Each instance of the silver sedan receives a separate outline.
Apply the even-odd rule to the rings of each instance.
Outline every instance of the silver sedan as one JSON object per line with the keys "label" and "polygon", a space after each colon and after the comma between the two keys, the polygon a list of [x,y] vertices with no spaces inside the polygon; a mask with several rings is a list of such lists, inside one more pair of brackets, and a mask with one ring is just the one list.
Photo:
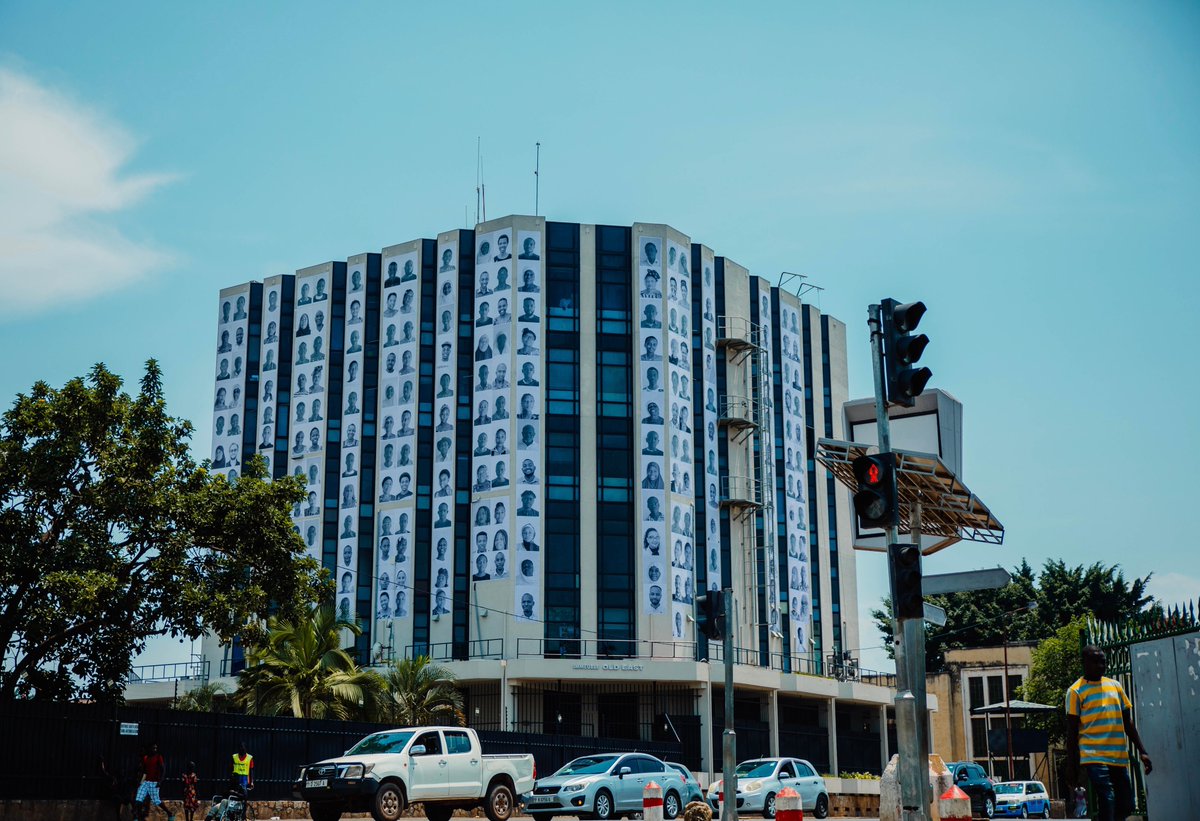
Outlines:
{"label": "silver sedan", "polygon": [[543,821],[557,815],[591,816],[601,821],[642,811],[644,789],[652,780],[663,788],[663,819],[674,819],[681,814],[686,790],[680,773],[655,757],[641,753],[589,755],[573,760],[548,777],[538,780],[531,791],[521,797],[527,812],[537,821]]}

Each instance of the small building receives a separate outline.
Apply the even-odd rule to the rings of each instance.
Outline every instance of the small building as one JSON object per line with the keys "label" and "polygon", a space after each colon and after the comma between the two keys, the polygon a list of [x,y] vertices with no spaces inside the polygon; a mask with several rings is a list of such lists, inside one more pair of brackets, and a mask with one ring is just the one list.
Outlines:
{"label": "small building", "polygon": [[[1046,754],[1024,752],[1028,738],[1024,731],[1029,712],[1024,703],[1016,701],[1016,692],[1029,676],[1035,642],[1012,642],[1007,645],[1007,666],[1004,645],[946,651],[943,671],[927,674],[927,692],[936,698],[937,707],[931,714],[932,749],[946,761],[971,761],[981,766],[993,780],[1048,779]],[[1012,776],[1009,771],[1007,738],[1010,727],[1014,735]],[[1002,743],[989,745],[989,733],[997,734]],[[1007,719],[1003,704],[1011,699]]]}

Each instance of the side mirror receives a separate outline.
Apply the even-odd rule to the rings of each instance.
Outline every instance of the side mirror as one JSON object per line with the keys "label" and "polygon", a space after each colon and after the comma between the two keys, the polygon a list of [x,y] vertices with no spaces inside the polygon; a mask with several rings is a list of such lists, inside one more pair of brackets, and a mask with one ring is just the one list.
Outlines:
{"label": "side mirror", "polygon": [[628,766],[624,766],[618,769],[618,775],[621,779],[626,775],[632,773],[632,768]]}
{"label": "side mirror", "polygon": [[426,754],[426,746],[418,744],[413,746],[409,750],[409,756],[421,756]]}
{"label": "side mirror", "polygon": [[790,780],[793,778],[792,774],[784,773],[779,775],[779,779],[778,780],[782,781],[786,780]]}

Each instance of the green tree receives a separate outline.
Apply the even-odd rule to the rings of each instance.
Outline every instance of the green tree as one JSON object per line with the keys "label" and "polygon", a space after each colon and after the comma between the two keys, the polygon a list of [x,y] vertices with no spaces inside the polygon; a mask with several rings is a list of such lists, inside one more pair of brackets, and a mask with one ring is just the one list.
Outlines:
{"label": "green tree", "polygon": [[176,699],[172,705],[172,709],[196,712],[224,712],[229,705],[229,699],[231,692],[227,686],[222,683],[209,681],[188,691]]}
{"label": "green tree", "polygon": [[[1150,576],[1128,582],[1118,566],[1106,566],[1100,563],[1070,567],[1060,560],[1048,560],[1038,575],[1025,560],[1012,571],[1012,581],[1003,588],[926,597],[928,602],[942,606],[947,612],[947,625],[935,628],[926,625],[926,669],[933,672],[942,669],[946,650],[997,645],[1006,641],[1041,641],[1078,616],[1092,614],[1104,620],[1121,621],[1143,611],[1154,602],[1145,590]],[[885,598],[880,609],[871,612],[877,628],[882,632],[890,655],[892,646],[892,613],[890,599]],[[1024,610],[1031,601],[1037,605],[1033,610]]]}
{"label": "green tree", "polygon": [[456,687],[454,674],[448,669],[436,664],[426,655],[412,659],[397,660],[387,671],[384,677],[386,692],[383,717],[401,726],[453,725],[460,726],[465,724],[462,695]]}
{"label": "green tree", "polygon": [[122,391],[122,380],[101,364],[57,390],[41,381],[17,397],[0,424],[0,591],[0,647],[6,648],[0,675],[0,698],[119,698],[133,658],[153,635],[197,638],[211,629],[224,640],[257,638],[271,606],[286,614],[304,610],[329,589],[289,521],[290,507],[304,496],[299,480],[266,481],[264,462],[256,456],[246,461],[242,477],[233,482],[194,463],[188,452],[192,424],[167,414],[159,366],[150,360],[135,397]]}
{"label": "green tree", "polygon": [[[1066,690],[1081,676],[1081,644],[1080,633],[1086,628],[1086,616],[1079,616],[1060,628],[1051,636],[1043,640],[1034,651],[1028,678],[1019,689],[1017,697],[1032,702],[1061,707],[1065,704]],[[1065,739],[1065,710],[1059,709],[1052,713],[1030,715],[1025,719],[1029,727],[1047,730],[1051,743],[1062,743]]]}
{"label": "green tree", "polygon": [[235,700],[248,713],[264,715],[291,715],[298,718],[375,720],[380,714],[384,690],[383,678],[372,671],[361,669],[340,642],[343,631],[360,636],[361,630],[356,624],[338,619],[332,606],[316,608],[306,616],[295,620],[271,619],[265,642],[248,647],[246,668],[240,673]]}

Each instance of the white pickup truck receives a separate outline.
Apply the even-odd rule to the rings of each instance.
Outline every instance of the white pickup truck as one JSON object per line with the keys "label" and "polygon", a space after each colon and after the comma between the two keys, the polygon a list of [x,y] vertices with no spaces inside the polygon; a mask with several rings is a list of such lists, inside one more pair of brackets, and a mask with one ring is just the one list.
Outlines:
{"label": "white pickup truck", "polygon": [[384,731],[368,735],[340,757],[303,766],[292,790],[297,799],[308,801],[313,821],[338,821],[343,812],[370,812],[376,821],[397,821],[409,803],[421,803],[428,821],[448,821],[454,809],[483,807],[490,821],[508,821],[514,811],[517,797],[531,790],[537,775],[532,755],[481,755],[479,738],[471,728],[445,727],[416,727]]}

